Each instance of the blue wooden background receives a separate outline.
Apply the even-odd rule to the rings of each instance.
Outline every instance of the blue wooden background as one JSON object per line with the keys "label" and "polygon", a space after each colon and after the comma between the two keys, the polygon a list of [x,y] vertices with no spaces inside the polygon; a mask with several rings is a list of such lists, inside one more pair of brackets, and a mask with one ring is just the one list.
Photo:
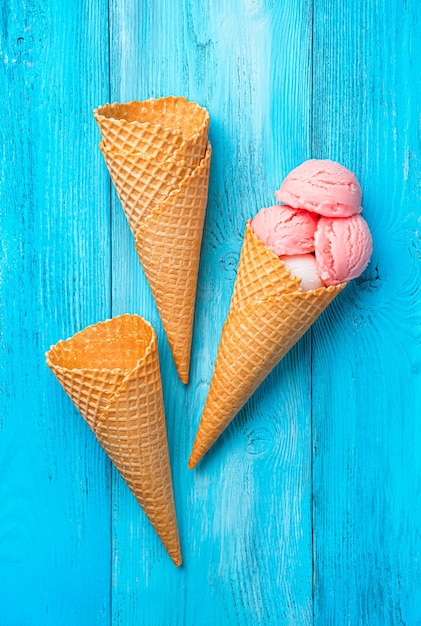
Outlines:
{"label": "blue wooden background", "polygon": [[[4,0],[0,8],[0,334],[0,626],[73,625],[335,625],[421,625],[421,262],[420,238],[421,166],[421,6],[417,0]],[[207,392],[222,324],[228,309],[246,219],[274,201],[273,192],[290,169],[309,157],[332,158],[351,168],[362,183],[364,214],[373,232],[374,250],[368,270],[348,287],[263,384],[196,471],[187,470],[187,461]],[[158,315],[135,252],[132,238],[97,145],[100,137],[91,112],[98,104],[170,94],[184,95],[207,107],[211,116],[212,168],[198,289],[190,385],[179,383]],[[175,494],[184,564],[176,570],[129,491],[43,361],[48,346],[97,321],[125,312],[141,313],[157,327]]]}

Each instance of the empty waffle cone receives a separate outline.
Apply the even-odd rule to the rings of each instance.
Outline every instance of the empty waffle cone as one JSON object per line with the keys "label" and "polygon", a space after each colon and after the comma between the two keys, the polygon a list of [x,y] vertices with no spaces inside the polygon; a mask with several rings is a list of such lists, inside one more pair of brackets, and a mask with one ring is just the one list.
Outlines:
{"label": "empty waffle cone", "polygon": [[65,341],[60,341],[47,352],[46,357],[48,365],[96,435],[99,442],[137,499],[175,564],[181,565],[181,556],[172,485],[157,347],[156,333],[147,321],[137,315],[124,315],[90,326]]}
{"label": "empty waffle cone", "polygon": [[189,102],[186,98],[170,96],[164,98],[152,99],[141,102],[133,101],[126,104],[115,103],[102,106],[94,111],[94,116],[99,127],[104,143],[115,151],[136,152],[144,152],[156,161],[162,161],[171,156],[184,160],[188,167],[195,168],[204,156],[207,147],[209,120],[209,113],[195,102]]}
{"label": "empty waffle cone", "polygon": [[208,142],[209,113],[202,107],[181,97],[162,98],[124,104],[108,104],[93,111],[103,138],[100,147],[136,241],[136,248],[156,303],[169,343],[179,376],[184,384],[188,381],[195,299],[201,243],[207,201],[211,148]]}
{"label": "empty waffle cone", "polygon": [[209,143],[205,157],[191,175],[186,177],[177,189],[170,193],[166,199],[153,207],[146,219],[141,219],[133,230],[136,242],[136,249],[157,306],[166,333],[178,374],[182,382],[187,384],[188,380],[198,271],[203,230],[208,192],[208,184],[211,154],[211,148]]}
{"label": "empty waffle cone", "polygon": [[157,306],[181,382],[187,384],[188,380],[195,301],[203,228],[207,202],[211,152],[210,143],[200,164],[193,171],[182,162],[178,162],[171,158],[161,163],[148,160],[143,153],[123,153],[108,149],[100,144],[107,166],[123,207],[136,243],[136,249]]}
{"label": "empty waffle cone", "polygon": [[254,235],[249,222],[247,226],[232,299],[229,312],[223,328],[209,391],[189,461],[189,468],[195,467],[265,378],[303,335],[340,291],[344,288],[345,284],[305,292],[299,289],[299,279],[292,277],[281,260]]}

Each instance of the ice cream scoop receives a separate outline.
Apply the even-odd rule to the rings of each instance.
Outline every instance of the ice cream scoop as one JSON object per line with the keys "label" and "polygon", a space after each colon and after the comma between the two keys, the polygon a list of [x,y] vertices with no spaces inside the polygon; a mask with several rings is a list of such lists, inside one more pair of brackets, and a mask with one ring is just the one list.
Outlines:
{"label": "ice cream scoop", "polygon": [[301,209],[297,209],[283,205],[276,205],[268,208],[264,208],[259,211],[252,221],[252,228],[256,236],[269,248],[278,256],[285,255],[300,255],[314,251],[314,235],[319,217],[314,214]]}
{"label": "ice cream scoop", "polygon": [[355,278],[361,274],[368,264],[372,251],[372,237],[368,226],[362,216],[357,214],[344,218],[338,218],[320,217],[315,234],[315,256],[320,275],[325,285],[337,285]]}
{"label": "ice cream scoop", "polygon": [[361,212],[361,188],[354,174],[339,163],[329,160],[312,159],[305,162],[291,171],[286,177],[279,190],[274,193],[277,200],[292,207],[305,209],[325,216],[346,217]]}
{"label": "ice cream scoop", "polygon": [[305,254],[303,255],[280,256],[280,259],[291,273],[291,275],[301,279],[300,288],[304,291],[314,290],[324,286],[320,277],[315,257],[313,254]]}

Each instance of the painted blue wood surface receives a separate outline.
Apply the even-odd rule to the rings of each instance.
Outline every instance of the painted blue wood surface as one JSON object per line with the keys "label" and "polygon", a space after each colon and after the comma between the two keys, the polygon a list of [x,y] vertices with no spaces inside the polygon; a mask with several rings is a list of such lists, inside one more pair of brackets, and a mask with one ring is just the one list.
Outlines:
{"label": "painted blue wood surface", "polygon": [[420,551],[421,507],[421,420],[420,350],[421,279],[420,246],[421,191],[420,184],[421,151],[420,147],[421,71],[417,60],[421,53],[421,8],[418,2],[370,2],[321,7],[315,2],[313,80],[313,155],[336,158],[356,171],[362,186],[364,213],[373,233],[374,249],[371,263],[364,275],[349,286],[314,331],[313,362],[314,514],[315,560],[315,624],[421,624],[421,570]]}
{"label": "painted blue wood surface", "polygon": [[[2,7],[0,29],[0,252],[0,625],[250,625],[421,624],[420,217],[421,10],[415,0],[333,2],[329,0],[243,0],[65,1],[7,0]],[[187,460],[208,389],[221,328],[228,309],[246,218],[274,201],[273,192],[290,169],[310,156],[338,159],[355,171],[362,184],[364,213],[374,235],[374,254],[367,272],[343,292],[314,327],[272,373],[195,471],[187,471]],[[173,93],[184,95],[207,107],[211,115],[212,168],[198,288],[190,384],[185,388],[178,380],[162,327],[134,248],[132,237],[97,146],[100,137],[90,110],[106,101],[140,99]],[[141,313],[155,325],[158,335],[171,461],[184,564],[176,570],[136,502],[45,365],[43,353],[53,343],[94,322],[124,312]]]}
{"label": "painted blue wood surface", "polygon": [[110,314],[110,229],[108,180],[101,168],[101,158],[92,148],[96,135],[90,111],[95,104],[108,96],[107,37],[107,3],[54,3],[13,1],[2,4],[0,55],[1,108],[0,113],[1,172],[0,195],[1,237],[0,292],[1,329],[0,492],[0,625],[11,625],[76,623],[103,624],[110,620],[110,464],[92,435],[45,365],[44,352],[56,341]]}

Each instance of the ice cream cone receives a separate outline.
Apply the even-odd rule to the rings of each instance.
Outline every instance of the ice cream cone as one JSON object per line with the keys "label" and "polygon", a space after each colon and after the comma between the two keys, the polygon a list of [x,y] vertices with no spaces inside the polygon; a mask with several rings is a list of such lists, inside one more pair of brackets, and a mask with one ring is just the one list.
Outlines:
{"label": "ice cream cone", "polygon": [[96,435],[99,442],[137,499],[175,564],[181,565],[181,556],[174,501],[164,413],[156,334],[151,325],[141,317],[134,315],[123,315],[87,328],[65,341],[60,341],[47,352],[46,356],[48,365]]}
{"label": "ice cream cone", "polygon": [[234,290],[229,312],[223,328],[209,391],[188,465],[193,469],[266,377],[308,329],[345,285],[318,289],[314,291],[303,291],[299,289],[299,279],[292,278],[282,261],[255,236],[248,222]]}

